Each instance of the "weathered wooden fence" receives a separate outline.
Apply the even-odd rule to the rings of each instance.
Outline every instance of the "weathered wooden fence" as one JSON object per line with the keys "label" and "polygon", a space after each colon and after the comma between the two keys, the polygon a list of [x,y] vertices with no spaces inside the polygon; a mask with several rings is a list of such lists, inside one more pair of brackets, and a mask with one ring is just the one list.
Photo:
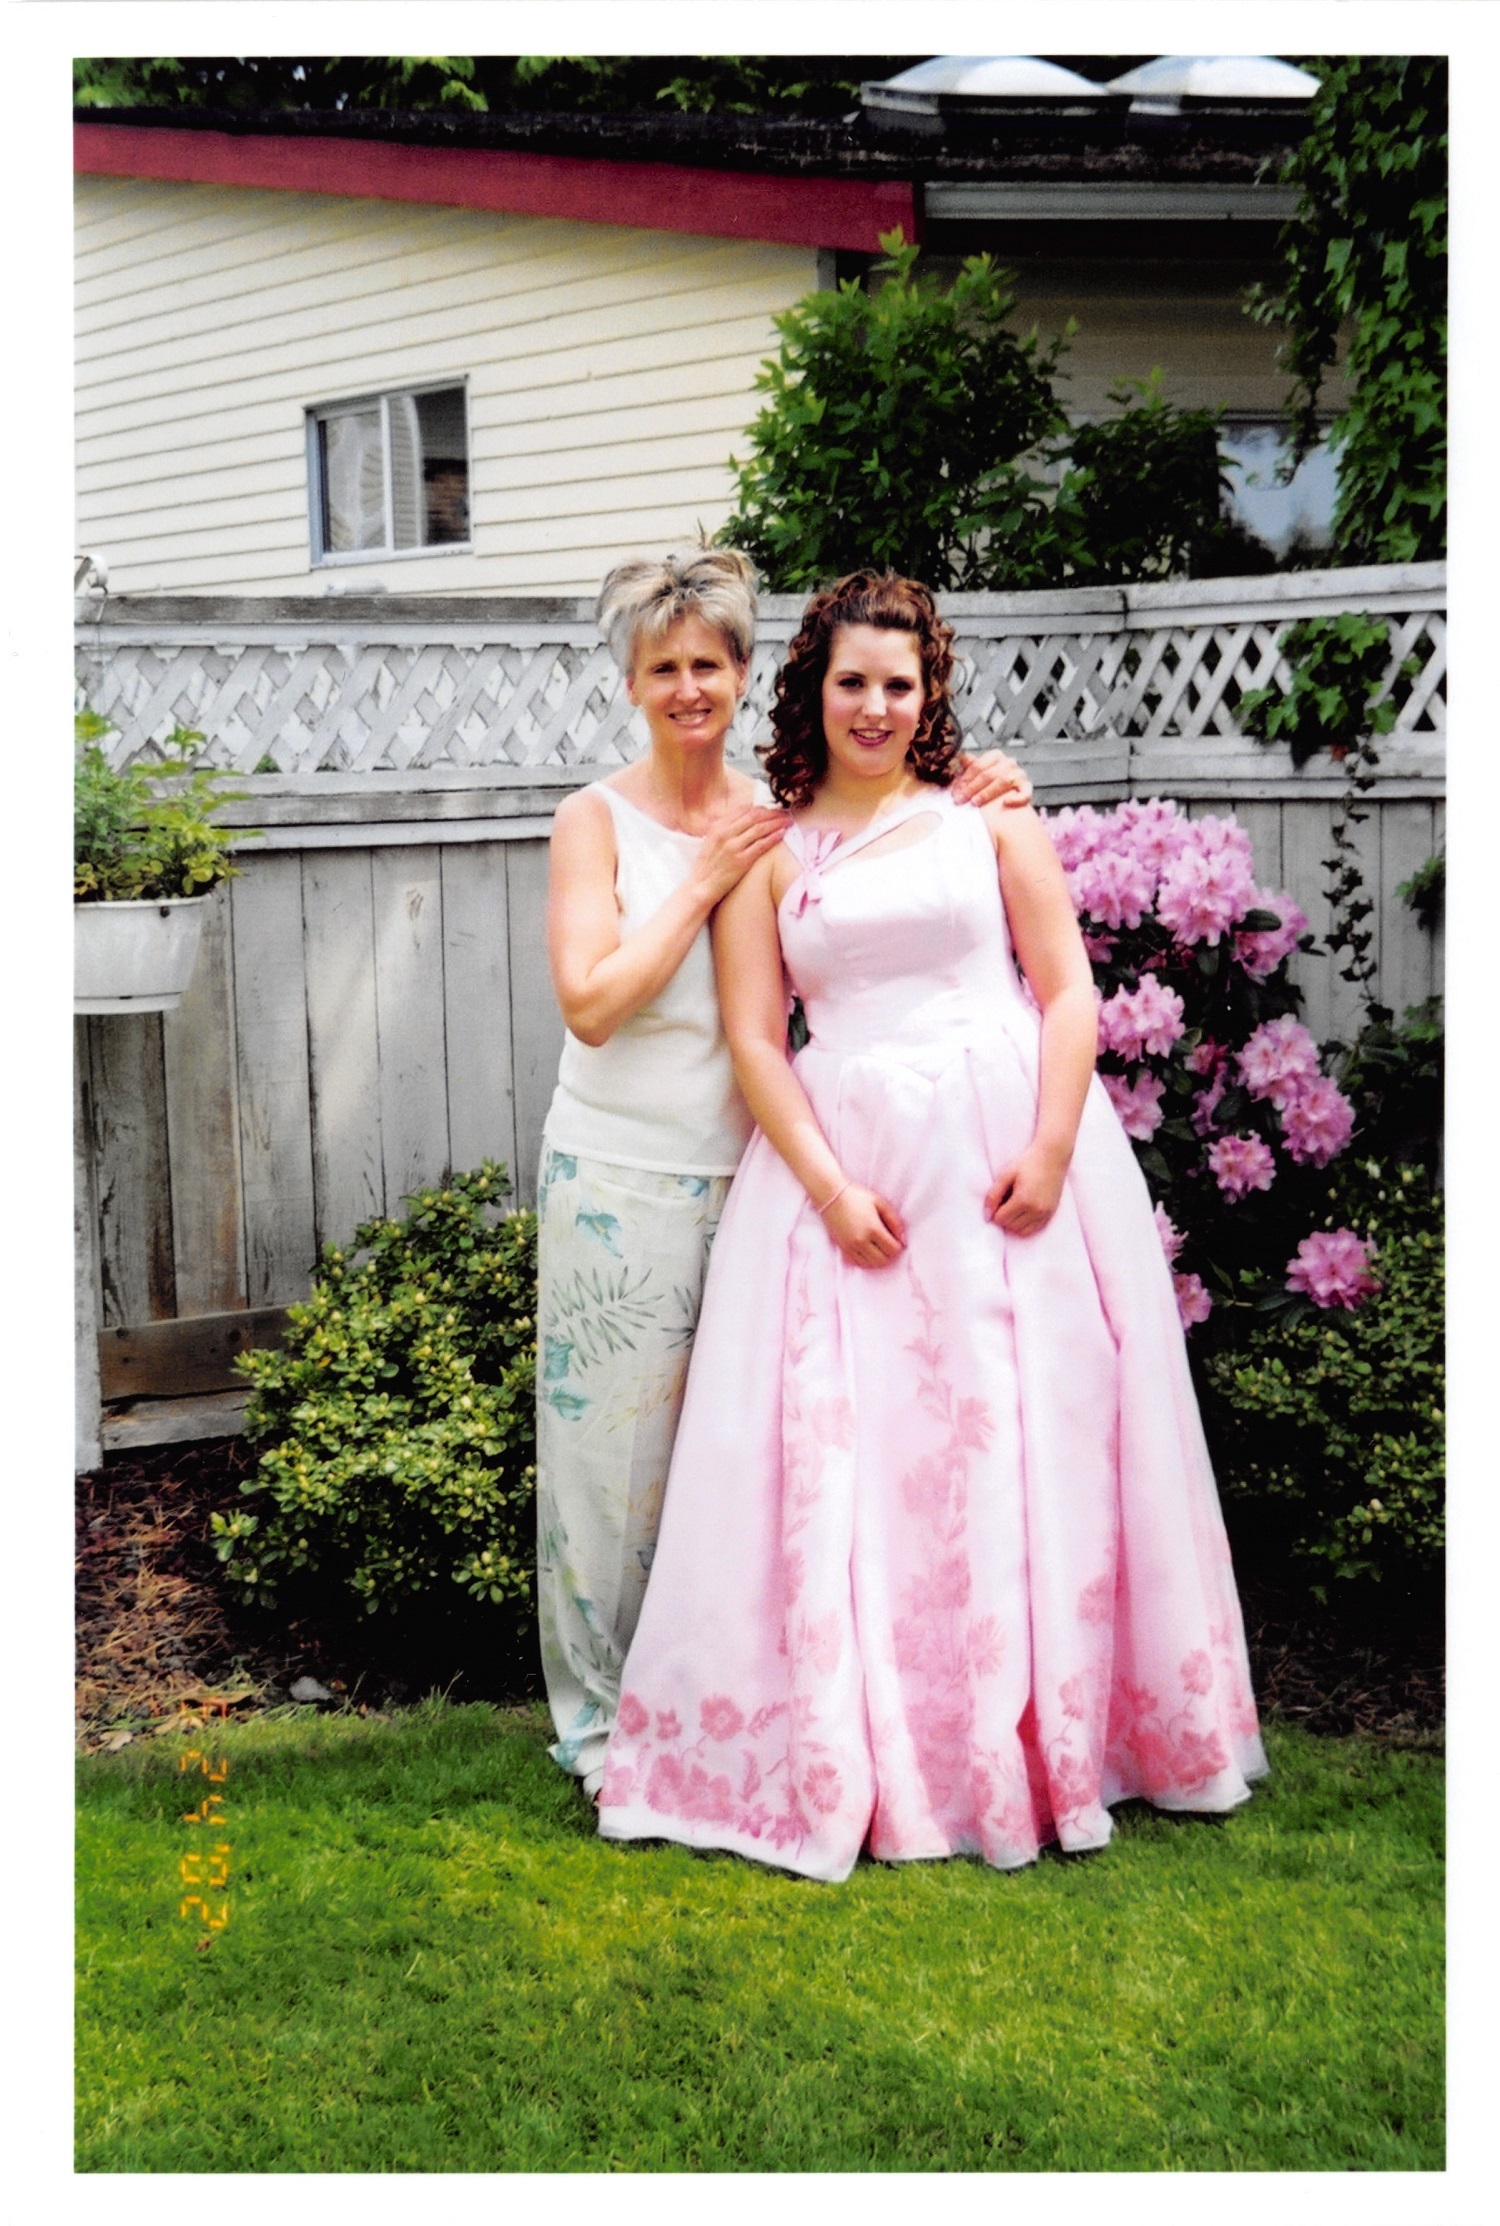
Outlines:
{"label": "weathered wooden fence", "polygon": [[[256,776],[231,817],[264,830],[242,853],[243,875],[216,893],[195,981],[178,1013],[79,1023],[102,1310],[99,1351],[103,1398],[149,1403],[115,1411],[105,1442],[128,1443],[204,1428],[194,1394],[222,1396],[236,1351],[277,1334],[286,1304],[304,1294],[319,1250],[448,1170],[499,1157],[528,1203],[562,1035],[542,947],[547,829],[558,797],[631,749],[618,691],[593,678],[593,757],[569,759],[561,727],[544,734],[537,702],[561,681],[533,680],[529,729],[512,704],[501,741],[530,760],[506,762],[495,743],[507,649],[493,604],[474,631],[489,647],[487,757],[461,763],[456,695],[439,745],[438,712],[394,683],[382,731],[357,735],[349,680],[314,720],[280,677],[281,729],[250,721],[248,698],[273,682],[258,634],[276,634],[282,658],[332,651],[326,616],[251,620],[217,603],[197,621],[111,617],[81,628],[79,688],[123,728],[122,753],[182,721],[204,727],[221,762],[291,757],[289,770]],[[969,674],[967,726],[977,742],[997,733],[1026,762],[1044,804],[1171,794],[1194,812],[1234,812],[1251,836],[1263,882],[1291,890],[1321,933],[1331,821],[1344,783],[1325,759],[1302,770],[1237,734],[1231,696],[1273,665],[1277,626],[1311,608],[1387,608],[1424,672],[1406,691],[1361,837],[1384,999],[1399,1010],[1441,986],[1441,950],[1395,893],[1442,841],[1442,571],[1394,574],[1316,575],[1321,602],[1275,600],[1289,582],[1208,583],[1088,599],[951,599]],[[1352,1033],[1357,1004],[1328,959],[1297,958],[1308,1023],[1321,1038]],[[346,674],[400,666],[384,615],[344,648]],[[564,670],[555,636],[514,647],[523,676],[545,652]],[[435,659],[445,673],[459,627],[445,617]],[[237,662],[256,669],[216,723]],[[405,723],[418,714],[434,721],[425,744]],[[1157,598],[1155,626],[1139,624],[1144,595]],[[133,728],[127,698],[151,683]],[[783,643],[793,610],[772,607]]]}

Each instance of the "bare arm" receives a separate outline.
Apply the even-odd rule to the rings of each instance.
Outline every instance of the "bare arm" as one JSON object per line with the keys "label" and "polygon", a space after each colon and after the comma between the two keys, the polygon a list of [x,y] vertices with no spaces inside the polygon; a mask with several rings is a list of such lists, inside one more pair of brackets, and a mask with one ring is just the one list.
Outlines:
{"label": "bare arm", "polygon": [[554,989],[568,1029],[585,1044],[600,1045],[655,997],[675,975],[712,910],[751,864],[779,841],[786,816],[755,806],[735,807],[706,836],[692,872],[643,926],[622,939],[615,891],[616,847],[609,807],[598,797],[579,791],[557,808],[550,848],[547,939]]}
{"label": "bare arm", "polygon": [[1066,882],[1052,843],[1035,812],[990,808],[985,816],[995,838],[1001,887],[1019,962],[1042,1011],[1040,1077],[1037,1123],[1030,1145],[993,1183],[984,1203],[987,1216],[1012,1233],[1028,1236],[1043,1227],[1055,1212],[1071,1158],[1097,1050],[1097,1011],[1091,971]]}
{"label": "bare arm", "polygon": [[737,1077],[753,1118],[803,1187],[815,1209],[829,1206],[823,1220],[835,1242],[853,1264],[872,1268],[887,1265],[904,1249],[905,1229],[895,1207],[865,1186],[850,1181],[818,1124],[805,1093],[786,1057],[787,1016],[776,914],[774,858],[754,864],[714,915],[713,940],[721,1008]]}

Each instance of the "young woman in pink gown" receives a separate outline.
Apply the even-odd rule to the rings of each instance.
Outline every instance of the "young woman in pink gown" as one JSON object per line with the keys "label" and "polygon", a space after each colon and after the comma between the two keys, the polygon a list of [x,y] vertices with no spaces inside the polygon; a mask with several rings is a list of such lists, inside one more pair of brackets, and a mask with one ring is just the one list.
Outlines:
{"label": "young woman in pink gown", "polygon": [[[757,1123],[716,1236],[650,1584],[628,1659],[598,1807],[602,1834],[724,1848],[822,1880],[845,1878],[863,1847],[886,1861],[972,1853],[1001,1868],[1026,1864],[1051,1839],[1072,1852],[1106,1844],[1112,1804],[1135,1795],[1176,1810],[1230,1810],[1264,1769],[1237,1599],[1173,1294],[1143,1177],[1093,1069],[1096,1000],[1061,868],[1034,812],[956,809],[946,787],[958,740],[948,697],[951,634],[916,583],[858,573],[813,600],[782,672],[766,777],[794,823],[719,907],[713,934],[724,1020],[742,1090]],[[810,1038],[792,1060],[786,1054],[787,982],[802,997]]]}

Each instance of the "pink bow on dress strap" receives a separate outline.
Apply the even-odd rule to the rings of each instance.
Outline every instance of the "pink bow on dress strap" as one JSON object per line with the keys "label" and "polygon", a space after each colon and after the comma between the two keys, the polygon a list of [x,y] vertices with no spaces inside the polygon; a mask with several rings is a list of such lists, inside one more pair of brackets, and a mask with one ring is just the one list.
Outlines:
{"label": "pink bow on dress strap", "polygon": [[842,840],[838,830],[799,830],[799,848],[803,863],[803,871],[791,904],[793,916],[800,917],[809,903],[821,901],[822,890],[821,869]]}

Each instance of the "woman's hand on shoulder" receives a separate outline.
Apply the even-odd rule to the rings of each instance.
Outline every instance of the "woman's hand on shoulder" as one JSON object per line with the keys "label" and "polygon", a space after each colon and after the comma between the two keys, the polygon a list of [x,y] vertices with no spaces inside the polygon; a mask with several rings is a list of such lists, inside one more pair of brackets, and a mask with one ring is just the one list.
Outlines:
{"label": "woman's hand on shoulder", "polygon": [[1004,752],[996,750],[973,755],[965,753],[958,756],[951,793],[955,801],[982,807],[996,805],[1013,809],[1030,803],[1033,795],[1032,783],[1020,765]]}
{"label": "woman's hand on shoulder", "polygon": [[867,1268],[881,1268],[891,1265],[906,1247],[905,1227],[899,1212],[890,1202],[863,1185],[849,1183],[821,1215],[831,1237],[851,1264]]}
{"label": "woman's hand on shoulder", "polygon": [[790,823],[790,815],[778,807],[765,807],[752,801],[732,803],[713,821],[704,836],[693,879],[711,902],[717,903],[738,885],[750,868],[776,848]]}

